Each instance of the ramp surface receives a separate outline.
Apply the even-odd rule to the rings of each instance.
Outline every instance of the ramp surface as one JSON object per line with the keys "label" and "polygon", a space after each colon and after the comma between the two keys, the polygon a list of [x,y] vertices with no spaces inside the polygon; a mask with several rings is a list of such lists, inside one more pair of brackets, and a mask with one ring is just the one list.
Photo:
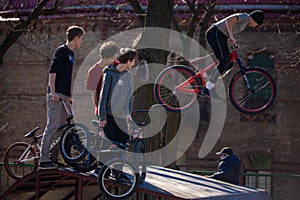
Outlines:
{"label": "ramp surface", "polygon": [[[263,190],[234,185],[226,183],[202,176],[165,168],[155,166],[147,167],[147,175],[146,182],[140,185],[136,194],[135,195],[137,199],[147,200],[148,198],[157,197],[161,197],[165,199],[176,200],[183,200],[191,199],[195,200],[199,199],[201,200],[205,199],[213,200],[218,199],[227,200],[271,200],[267,192]],[[0,199],[7,199],[11,200],[16,199],[20,199],[24,200],[29,199],[52,199],[59,194],[59,199],[74,199],[78,200],[85,199],[89,200],[94,199],[98,199],[102,196],[97,185],[97,178],[89,174],[85,174],[73,171],[70,167],[64,169],[44,170],[38,171],[28,175],[12,184],[8,189],[1,194]]]}

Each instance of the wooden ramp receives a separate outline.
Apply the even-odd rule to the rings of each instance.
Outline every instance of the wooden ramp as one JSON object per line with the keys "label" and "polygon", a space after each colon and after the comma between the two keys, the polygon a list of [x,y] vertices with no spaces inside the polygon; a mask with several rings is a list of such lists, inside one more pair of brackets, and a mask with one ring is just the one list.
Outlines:
{"label": "wooden ramp", "polygon": [[[161,167],[152,166],[147,168],[147,175],[146,182],[140,185],[134,198],[143,200],[152,199],[159,197],[163,199],[175,200],[192,199],[203,199],[242,200],[268,200],[272,199],[268,195],[266,191],[240,186],[229,184],[201,176]],[[75,172],[67,168],[66,169],[44,170],[30,174],[14,183],[5,191],[0,195],[0,199],[12,200],[17,199],[25,200],[30,199],[72,199],[79,200],[83,199],[89,200],[98,199],[102,196],[97,185],[97,179],[92,175]]]}

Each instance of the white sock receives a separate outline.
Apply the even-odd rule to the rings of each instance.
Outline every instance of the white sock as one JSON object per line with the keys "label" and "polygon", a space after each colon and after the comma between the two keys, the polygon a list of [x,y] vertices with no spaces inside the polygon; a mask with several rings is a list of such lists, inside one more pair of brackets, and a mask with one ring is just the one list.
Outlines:
{"label": "white sock", "polygon": [[206,85],[206,87],[209,91],[210,90],[215,87],[215,84],[209,81],[208,81]]}

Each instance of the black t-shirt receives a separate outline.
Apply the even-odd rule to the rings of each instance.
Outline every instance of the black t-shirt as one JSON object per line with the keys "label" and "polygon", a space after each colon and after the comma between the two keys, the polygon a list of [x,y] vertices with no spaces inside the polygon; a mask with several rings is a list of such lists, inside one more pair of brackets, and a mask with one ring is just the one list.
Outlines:
{"label": "black t-shirt", "polygon": [[[55,88],[55,92],[57,93],[61,93],[68,96],[71,96],[71,89],[72,75],[74,59],[74,52],[69,49],[66,45],[60,45],[56,50],[53,56],[52,61],[50,68],[49,73],[55,73],[56,75]],[[50,91],[50,87],[48,85],[48,92]]]}

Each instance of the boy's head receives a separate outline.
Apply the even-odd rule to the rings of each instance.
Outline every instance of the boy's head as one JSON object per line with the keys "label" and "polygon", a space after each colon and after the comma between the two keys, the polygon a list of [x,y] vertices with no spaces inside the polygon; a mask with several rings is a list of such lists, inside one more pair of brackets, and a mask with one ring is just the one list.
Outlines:
{"label": "boy's head", "polygon": [[104,43],[100,46],[99,51],[100,57],[103,59],[107,58],[111,58],[115,57],[115,59],[116,59],[119,53],[119,46],[113,41],[109,41]]}
{"label": "boy's head", "polygon": [[66,35],[67,39],[69,42],[73,41],[73,40],[77,35],[79,39],[85,32],[85,31],[82,27],[76,26],[71,26],[67,28]]}
{"label": "boy's head", "polygon": [[256,10],[252,11],[249,15],[256,23],[259,27],[263,22],[264,20],[264,12],[261,10]]}
{"label": "boy's head", "polygon": [[137,50],[128,48],[123,48],[120,50],[120,54],[121,54],[118,58],[119,63],[124,64],[128,62],[128,61],[132,62],[133,60],[137,60],[138,58],[138,54]]}

